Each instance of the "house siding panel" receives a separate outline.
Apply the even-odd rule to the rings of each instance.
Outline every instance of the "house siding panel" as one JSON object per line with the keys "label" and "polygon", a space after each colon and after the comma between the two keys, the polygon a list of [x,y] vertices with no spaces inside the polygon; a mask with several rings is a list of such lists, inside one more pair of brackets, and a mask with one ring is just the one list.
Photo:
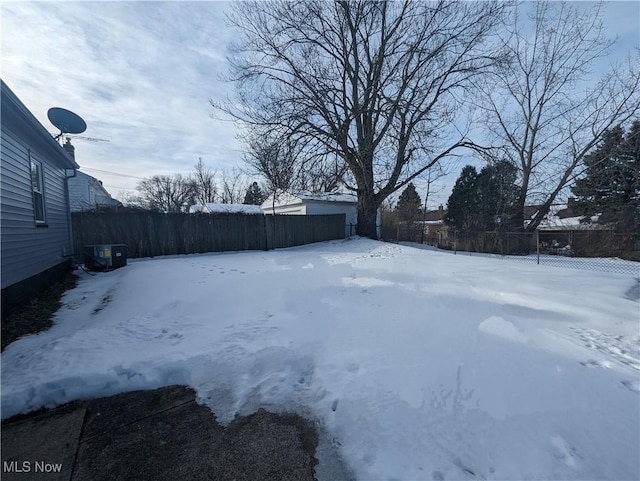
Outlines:
{"label": "house siding panel", "polygon": [[357,222],[357,209],[356,205],[336,202],[328,203],[330,202],[309,202],[307,205],[307,215],[324,215],[346,213],[346,222],[349,223],[350,221],[354,223]]}
{"label": "house siding panel", "polygon": [[345,234],[347,237],[355,233],[355,227],[357,224],[357,205],[338,202],[325,202],[309,201],[307,205],[307,214],[312,215],[345,214],[346,221],[345,230]]}
{"label": "house siding panel", "polygon": [[276,206],[275,210],[270,207],[264,210],[265,213],[270,214],[274,211],[276,215],[306,215],[306,205],[297,205],[295,206]]}
{"label": "house siding panel", "polygon": [[89,185],[87,177],[83,176],[79,172],[77,176],[69,180],[69,192],[72,211],[80,211],[91,207],[92,203]]}
{"label": "house siding panel", "polygon": [[80,171],[77,171],[76,176],[68,179],[70,205],[72,212],[77,212],[85,210],[92,210],[101,207],[111,207],[119,205],[120,202],[112,198],[99,180],[91,176]]}
{"label": "house siding panel", "polygon": [[[20,137],[10,130],[3,114],[1,133],[0,155],[2,164],[2,173],[0,183],[1,195],[0,210],[2,235],[1,240],[1,252],[2,272],[1,285],[3,289],[15,283],[35,275],[64,261],[71,252],[68,230],[68,218],[65,191],[64,170],[49,159],[47,155],[41,152],[37,143],[28,147]],[[37,227],[35,223],[31,193],[29,150],[33,159],[42,163],[44,176],[46,222],[48,227]]]}

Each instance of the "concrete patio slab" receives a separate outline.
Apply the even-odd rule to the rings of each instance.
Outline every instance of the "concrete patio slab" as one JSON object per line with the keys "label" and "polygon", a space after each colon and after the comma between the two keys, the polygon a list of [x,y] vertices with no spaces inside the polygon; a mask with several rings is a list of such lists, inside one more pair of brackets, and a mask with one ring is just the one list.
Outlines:
{"label": "concrete patio slab", "polygon": [[49,411],[37,412],[7,420],[2,425],[2,479],[23,481],[30,480],[98,481],[127,480],[173,481],[178,479],[228,481],[272,480],[313,481],[318,440],[315,425],[299,416],[273,414],[262,409],[250,416],[237,418],[226,428],[217,423],[213,412],[195,402],[195,391],[183,386],[171,386],[155,390],[129,392],[106,398],[73,402]]}
{"label": "concrete patio slab", "polygon": [[3,425],[1,436],[2,458],[2,480],[61,480],[68,481],[71,477],[86,410],[85,406],[76,404]]}

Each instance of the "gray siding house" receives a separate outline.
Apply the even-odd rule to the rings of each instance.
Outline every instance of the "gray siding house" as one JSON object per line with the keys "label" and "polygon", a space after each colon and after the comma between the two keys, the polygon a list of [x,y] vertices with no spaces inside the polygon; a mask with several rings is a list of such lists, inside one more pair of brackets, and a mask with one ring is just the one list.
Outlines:
{"label": "gray siding house", "polygon": [[5,83],[1,82],[0,192],[0,227],[2,309],[6,309],[31,297],[67,272],[71,264],[73,249],[67,179],[75,175],[78,166],[9,88]]}
{"label": "gray siding house", "polygon": [[114,207],[122,205],[118,200],[112,198],[108,191],[104,187],[101,181],[85,173],[78,171],[76,176],[69,179],[69,191],[71,211],[74,212],[90,210],[106,207]]}

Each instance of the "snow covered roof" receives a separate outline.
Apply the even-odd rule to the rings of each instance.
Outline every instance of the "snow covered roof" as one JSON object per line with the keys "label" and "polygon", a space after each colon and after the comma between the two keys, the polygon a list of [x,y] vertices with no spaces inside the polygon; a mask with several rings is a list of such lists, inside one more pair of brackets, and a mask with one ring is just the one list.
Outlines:
{"label": "snow covered roof", "polygon": [[[560,218],[556,216],[548,216],[539,224],[539,230],[596,230],[605,228],[602,225],[593,223],[580,223],[581,216],[574,217]],[[597,216],[592,216],[592,222],[597,221]]]}
{"label": "snow covered roof", "polygon": [[425,220],[427,221],[419,220],[415,220],[413,221],[401,221],[398,223],[402,224],[406,224],[410,223],[416,225],[444,225],[444,221],[442,220]]}
{"label": "snow covered roof", "polygon": [[[275,206],[279,206],[301,204],[311,202],[336,202],[357,204],[357,196],[349,193],[323,193],[301,192],[292,193],[280,191],[276,193]],[[262,208],[270,208],[273,204],[273,193],[262,204]]]}
{"label": "snow covered roof", "polygon": [[229,214],[234,213],[238,213],[254,215],[262,215],[263,213],[262,209],[258,205],[236,204],[207,203],[203,205],[199,204],[190,206],[189,213],[225,213]]}
{"label": "snow covered roof", "polygon": [[302,193],[297,196],[306,201],[338,202],[357,203],[357,196],[353,194],[347,193]]}
{"label": "snow covered roof", "polygon": [[[599,216],[591,216],[592,223],[581,223],[582,216],[574,216],[570,215],[568,206],[563,204],[551,205],[549,212],[540,223],[538,229],[543,231],[562,230],[601,230],[607,227],[596,223]],[[530,217],[531,220],[538,213],[537,209]],[[529,222],[525,220],[525,225]]]}

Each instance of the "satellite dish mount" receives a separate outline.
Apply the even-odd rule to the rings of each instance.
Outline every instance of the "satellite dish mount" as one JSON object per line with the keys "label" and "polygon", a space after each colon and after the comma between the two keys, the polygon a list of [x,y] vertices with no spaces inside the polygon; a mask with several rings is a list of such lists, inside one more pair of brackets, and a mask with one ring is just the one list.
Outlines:
{"label": "satellite dish mount", "polygon": [[84,132],[87,127],[86,122],[79,116],[73,112],[59,107],[54,107],[49,109],[47,115],[51,123],[61,131],[55,138],[58,142],[64,134],[79,134]]}

